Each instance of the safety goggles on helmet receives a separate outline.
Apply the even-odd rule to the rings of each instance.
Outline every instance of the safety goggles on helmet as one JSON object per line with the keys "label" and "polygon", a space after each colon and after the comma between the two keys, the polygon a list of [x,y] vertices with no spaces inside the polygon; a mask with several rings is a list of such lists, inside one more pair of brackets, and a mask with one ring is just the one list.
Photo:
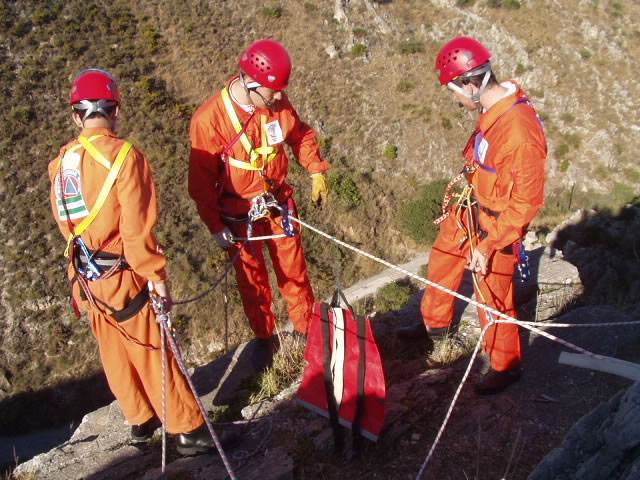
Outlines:
{"label": "safety goggles on helmet", "polygon": [[[480,103],[480,96],[485,90],[491,76],[492,70],[490,61],[487,61],[479,67],[464,73],[454,78],[446,84],[448,88],[460,94],[461,95],[471,99],[476,103]],[[458,80],[484,74],[482,82],[477,93],[473,94],[468,93],[457,84]]]}
{"label": "safety goggles on helmet", "polygon": [[102,115],[106,118],[108,118],[112,108],[118,105],[117,102],[110,100],[104,100],[82,100],[73,104],[72,106],[75,111],[80,111],[83,113],[77,112],[81,115],[81,119],[84,123],[84,120],[94,113],[98,113]]}
{"label": "safety goggles on helmet", "polygon": [[261,87],[263,86],[259,83],[255,81],[249,82],[247,83],[245,79],[245,72],[241,72],[240,78],[241,82],[241,85],[245,88],[252,90],[252,89],[256,89]]}

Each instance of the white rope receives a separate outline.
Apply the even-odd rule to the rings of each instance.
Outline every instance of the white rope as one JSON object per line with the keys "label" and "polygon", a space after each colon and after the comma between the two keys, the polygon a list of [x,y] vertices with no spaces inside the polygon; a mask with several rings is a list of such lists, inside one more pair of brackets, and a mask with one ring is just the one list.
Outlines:
{"label": "white rope", "polygon": [[166,365],[167,361],[166,348],[166,334],[165,329],[161,326],[160,330],[161,336],[162,366],[162,417],[161,421],[162,425],[162,443],[161,466],[161,470],[164,475],[166,466],[166,446],[167,436],[166,423],[167,413],[166,390]]}
{"label": "white rope", "polygon": [[[290,219],[318,234],[340,245],[408,276],[447,293],[468,303],[484,310],[487,316],[488,321],[481,333],[467,368],[453,398],[444,420],[421,468],[415,480],[420,480],[437,446],[449,420],[463,386],[468,377],[487,330],[493,325],[501,323],[512,323],[523,327],[539,335],[543,336],[593,358],[601,360],[605,358],[557,337],[539,328],[541,324],[533,322],[520,321],[501,312],[422,277],[399,267],[336,238],[318,229],[291,215]],[[563,327],[597,327],[631,325],[638,325],[640,322],[613,322],[593,324],[550,324],[544,326]],[[501,318],[501,320],[494,319],[494,315]]]}

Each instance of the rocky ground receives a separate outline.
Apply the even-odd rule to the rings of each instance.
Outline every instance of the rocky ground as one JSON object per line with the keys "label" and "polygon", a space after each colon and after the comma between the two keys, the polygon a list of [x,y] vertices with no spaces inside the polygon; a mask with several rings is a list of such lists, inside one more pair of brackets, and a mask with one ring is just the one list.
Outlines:
{"label": "rocky ground", "polygon": [[[457,361],[437,363],[443,357],[443,343],[406,346],[394,336],[398,327],[418,320],[421,291],[416,293],[403,309],[372,317],[372,324],[381,352],[387,381],[386,422],[380,440],[375,444],[367,441],[358,455],[335,454],[329,421],[295,403],[296,383],[273,399],[241,410],[250,423],[217,425],[217,429],[237,429],[242,435],[240,443],[226,451],[236,478],[285,479],[347,478],[386,479],[415,478],[424,466],[423,479],[468,479],[635,478],[640,421],[638,384],[614,375],[558,364],[560,353],[572,349],[523,328],[524,377],[499,396],[478,397],[470,386],[487,366],[487,359],[481,354],[470,368],[468,350],[479,332],[473,308],[460,308],[460,331],[445,351],[464,353]],[[595,272],[595,258],[603,262],[598,277],[614,283],[622,266],[607,267],[618,249],[609,237],[610,248],[586,244],[584,236],[574,237],[571,254],[581,251],[586,263],[570,264],[553,244],[568,241],[553,231],[546,247],[531,243],[532,273],[536,283],[518,286],[521,319],[538,321],[535,326],[561,339],[595,353],[640,363],[640,307],[635,302],[614,306],[586,301],[587,285],[598,283],[589,272]],[[161,447],[158,436],[148,445],[136,446],[129,443],[129,429],[115,402],[87,416],[68,442],[17,467],[16,474],[22,478],[54,479],[160,478]],[[193,378],[206,407],[232,402],[245,377],[253,373],[250,360],[253,344],[244,344],[218,361],[196,369]],[[228,475],[218,454],[179,459],[169,440],[167,478],[221,479]],[[471,371],[431,458],[424,464],[467,369]],[[584,212],[559,229],[585,232],[583,226],[595,220],[585,219]],[[559,324],[600,324],[606,321],[623,325],[573,328],[553,326]],[[633,233],[640,216],[635,209],[625,220]],[[602,404],[597,410],[571,430],[580,418]],[[623,240],[630,229],[617,229]],[[569,432],[568,445],[559,448]],[[626,263],[633,269],[633,258]]]}

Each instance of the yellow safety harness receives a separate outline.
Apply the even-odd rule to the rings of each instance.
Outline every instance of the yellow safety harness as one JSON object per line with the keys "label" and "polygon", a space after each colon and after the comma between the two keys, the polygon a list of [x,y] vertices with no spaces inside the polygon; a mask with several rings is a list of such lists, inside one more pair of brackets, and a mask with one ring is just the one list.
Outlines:
{"label": "yellow safety harness", "polygon": [[[277,151],[275,147],[268,145],[266,132],[267,130],[266,125],[268,117],[265,115],[261,115],[261,146],[254,149],[244,131],[244,127],[239,120],[233,105],[228,89],[224,88],[221,93],[222,99],[229,118],[245,150],[249,156],[249,161],[244,161],[238,160],[227,155],[225,159],[228,164],[234,167],[247,170],[259,171],[262,177],[264,168],[276,157]],[[265,192],[268,191],[268,183],[265,181]],[[227,150],[231,149],[228,146]]]}
{"label": "yellow safety harness", "polygon": [[[109,170],[109,172],[101,189],[95,203],[87,217],[78,225],[74,229],[70,223],[70,232],[65,252],[65,256],[69,257],[70,248],[74,239],[79,236],[86,230],[96,217],[103,206],[110,191],[113,186],[126,157],[132,147],[131,143],[127,141],[123,144],[113,164],[110,163],[97,149],[91,142],[104,135],[98,135],[88,138],[81,136],[78,139],[79,143],[68,151],[73,151],[83,146],[94,160]],[[62,156],[57,165],[58,170],[62,165]],[[60,181],[62,181],[62,175],[60,175]]]}

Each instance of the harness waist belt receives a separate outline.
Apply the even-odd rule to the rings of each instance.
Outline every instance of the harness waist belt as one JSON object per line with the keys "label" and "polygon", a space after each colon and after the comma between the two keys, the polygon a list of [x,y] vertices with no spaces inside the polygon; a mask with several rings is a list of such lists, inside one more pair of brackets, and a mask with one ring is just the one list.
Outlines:
{"label": "harness waist belt", "polygon": [[[100,251],[96,252],[96,251],[89,250],[90,257],[98,266],[105,270],[112,268],[120,261],[119,270],[125,270],[131,268],[125,258],[119,255]],[[88,264],[88,260],[85,254],[79,249],[75,249],[73,259],[76,269],[78,268],[86,270]]]}

